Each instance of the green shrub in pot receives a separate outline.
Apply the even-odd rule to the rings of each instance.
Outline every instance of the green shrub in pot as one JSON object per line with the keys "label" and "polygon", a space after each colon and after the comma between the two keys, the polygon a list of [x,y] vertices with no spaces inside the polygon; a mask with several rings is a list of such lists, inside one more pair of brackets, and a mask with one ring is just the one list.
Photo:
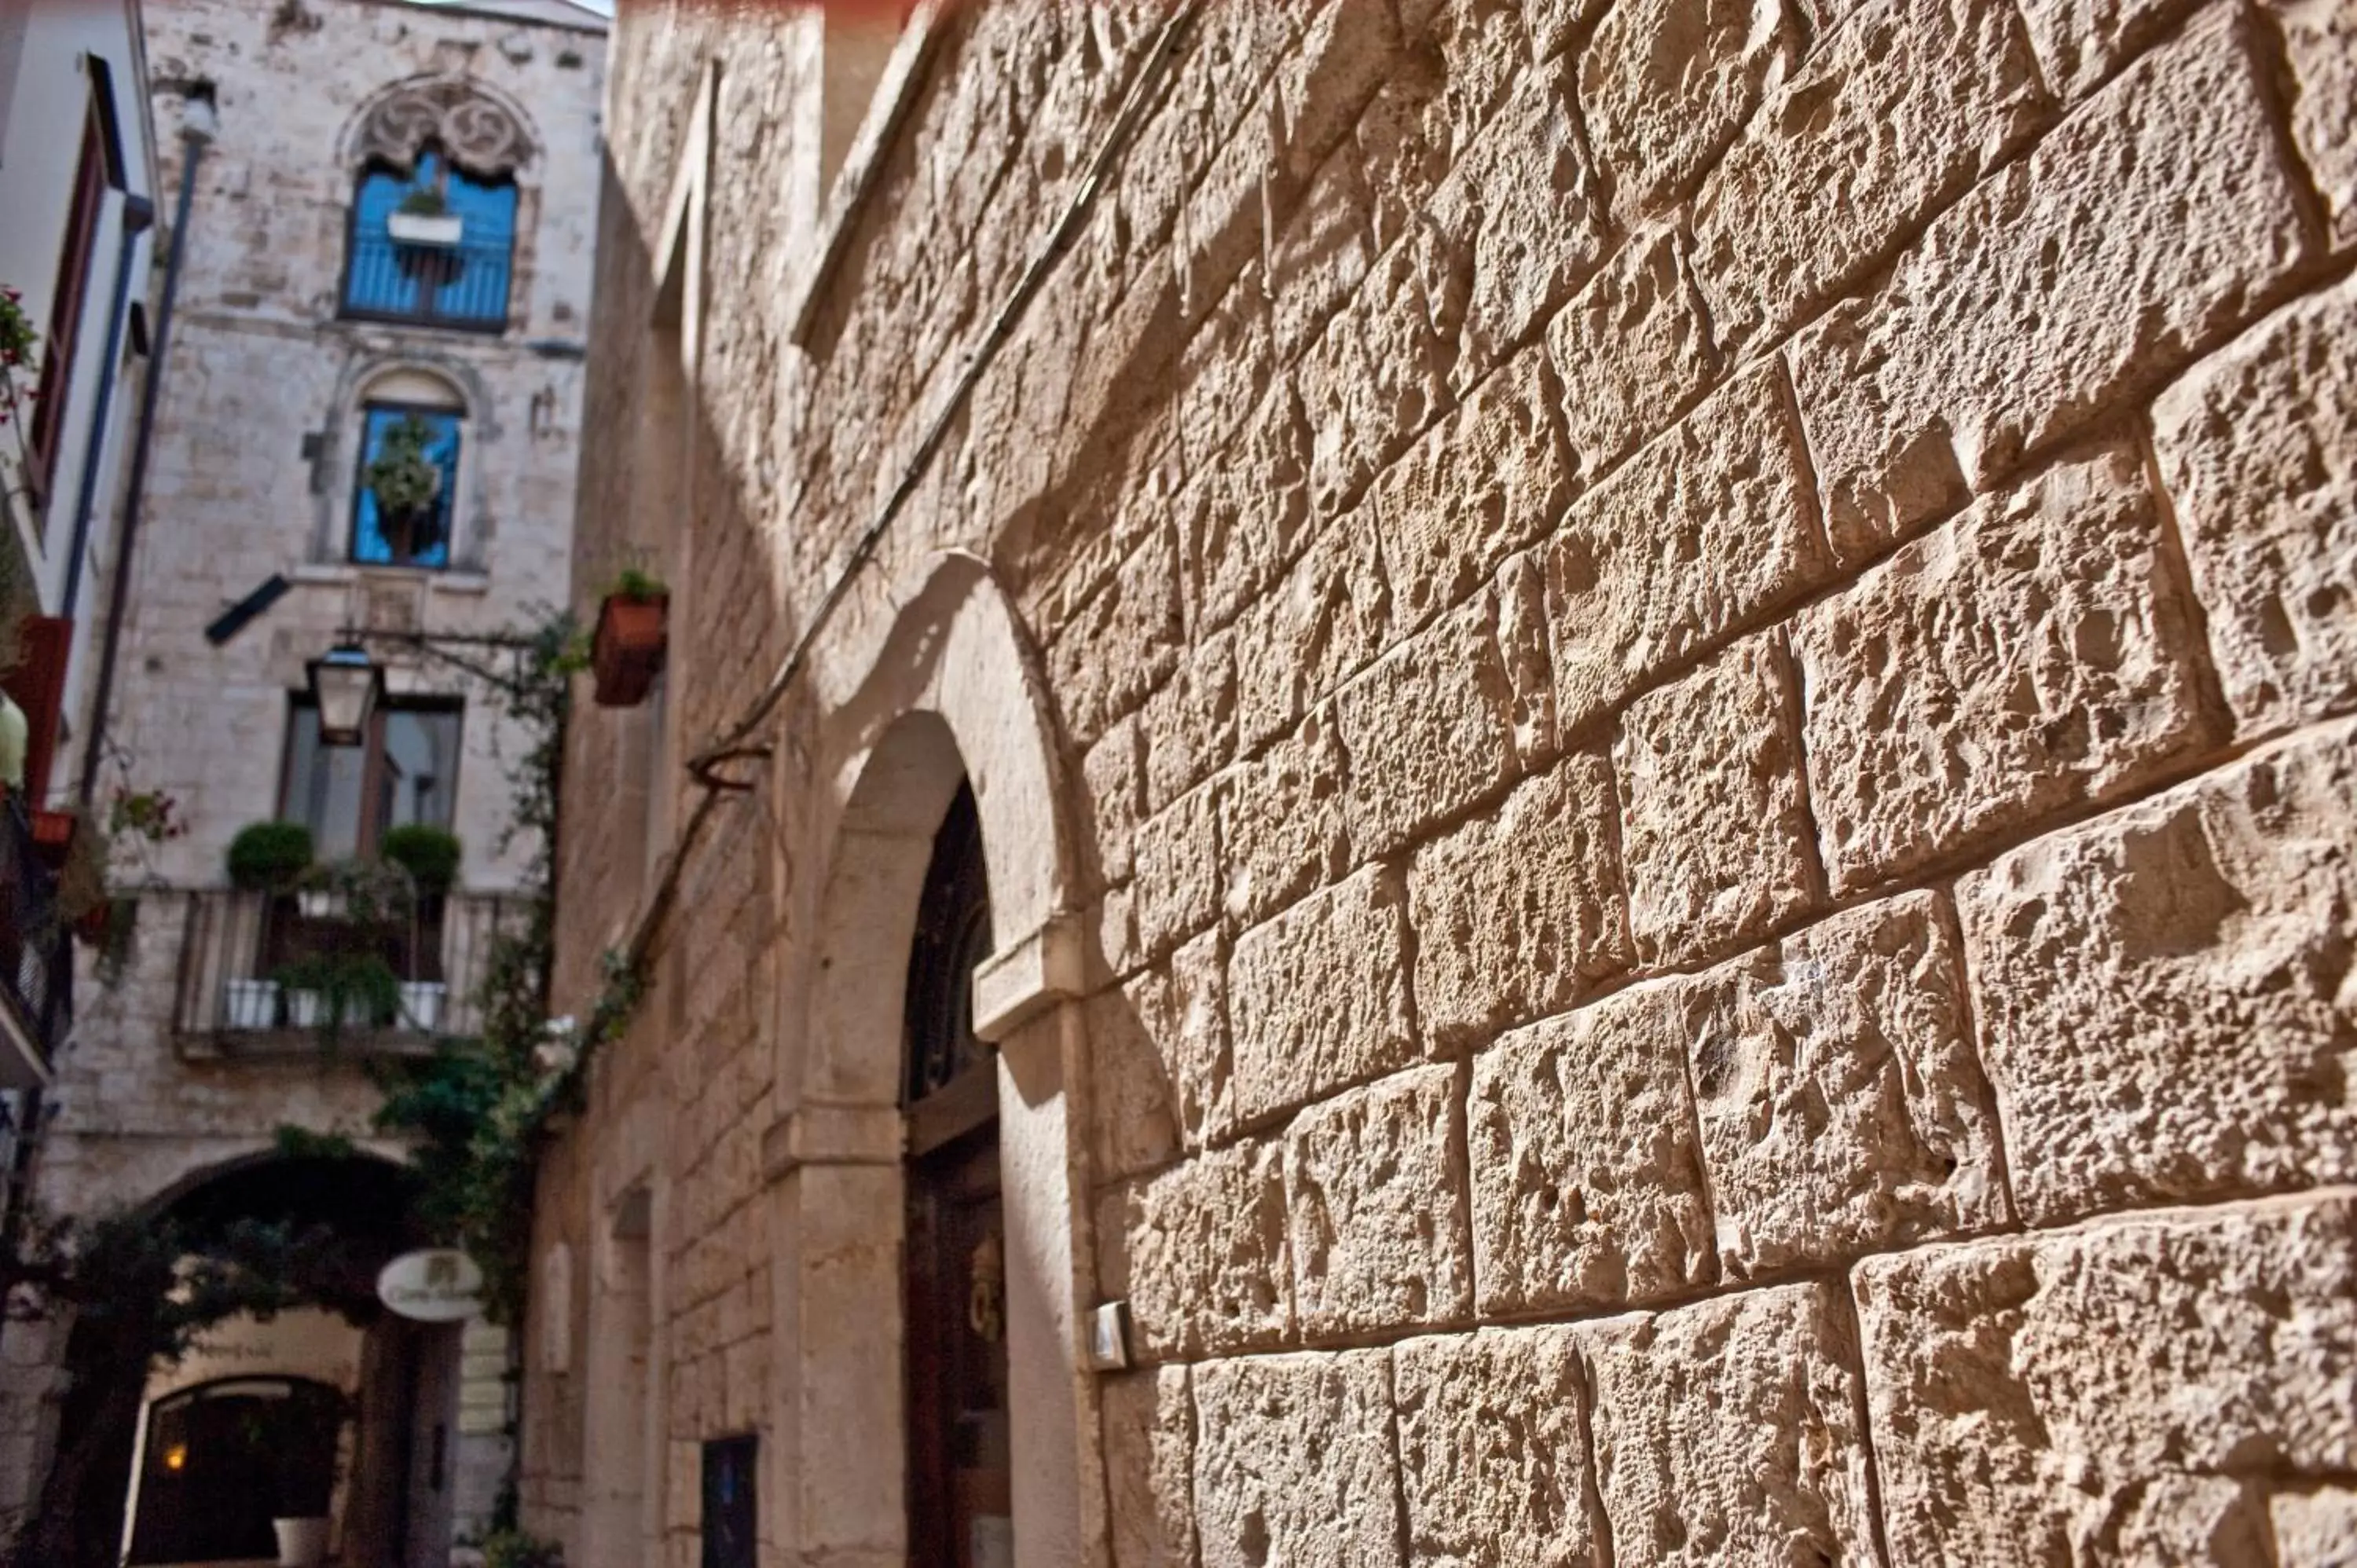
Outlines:
{"label": "green shrub in pot", "polygon": [[431,897],[445,894],[455,885],[463,858],[462,842],[447,829],[426,823],[407,823],[386,830],[380,843],[381,856],[408,872],[421,896]]}
{"label": "green shrub in pot", "polygon": [[283,892],[291,887],[311,865],[315,854],[311,831],[302,823],[287,822],[263,822],[248,825],[232,839],[226,855],[227,872],[233,886],[251,891]]}

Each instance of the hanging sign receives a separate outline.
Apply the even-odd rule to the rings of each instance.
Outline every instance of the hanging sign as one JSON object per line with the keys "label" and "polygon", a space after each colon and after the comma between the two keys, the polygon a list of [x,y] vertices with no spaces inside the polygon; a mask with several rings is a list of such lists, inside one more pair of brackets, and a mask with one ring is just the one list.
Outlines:
{"label": "hanging sign", "polygon": [[434,1323],[457,1322],[478,1316],[482,1308],[483,1274],[479,1265],[463,1251],[456,1249],[425,1249],[400,1255],[387,1263],[377,1277],[377,1294],[388,1308],[399,1316],[417,1321]]}

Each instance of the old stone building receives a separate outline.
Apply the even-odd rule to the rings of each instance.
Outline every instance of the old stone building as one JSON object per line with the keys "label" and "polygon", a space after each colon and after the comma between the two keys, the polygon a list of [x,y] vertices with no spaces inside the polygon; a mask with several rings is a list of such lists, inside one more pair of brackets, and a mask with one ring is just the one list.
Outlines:
{"label": "old stone building", "polygon": [[[314,1201],[399,1244],[397,1148],[371,1133],[381,1059],[423,1053],[435,1036],[468,1034],[490,934],[532,888],[531,845],[506,841],[520,734],[491,688],[462,665],[499,666],[500,650],[468,642],[529,625],[566,598],[597,204],[605,19],[554,0],[440,9],[385,0],[175,0],[145,7],[145,48],[164,164],[157,184],[190,193],[159,287],[160,387],[127,520],[132,572],[107,637],[113,700],[91,725],[83,794],[101,822],[119,792],[173,799],[186,833],[148,843],[119,833],[113,879],[138,922],[119,981],[83,970],[78,1026],[58,1067],[34,1197],[55,1216]],[[343,1563],[447,1563],[454,1535],[485,1515],[506,1466],[503,1338],[479,1326],[407,1329],[309,1314],[231,1325],[190,1363],[157,1372],[137,1435],[103,1478],[133,1494],[123,1542],[132,1563],[269,1556],[274,1505],[240,1447],[236,1402],[325,1386],[359,1401],[335,1504]],[[66,1324],[11,1326],[0,1498],[12,1525],[34,1500],[77,1369],[63,1367]],[[368,865],[402,828],[450,831],[463,848],[448,891],[425,888],[392,933],[332,943],[324,932],[360,927],[337,878]],[[276,818],[307,829],[327,911],[233,874],[226,853],[242,828]],[[354,745],[324,735],[307,670],[337,643],[357,640],[383,671],[384,693]],[[277,1159],[281,1127],[357,1138],[376,1155],[358,1176]],[[416,434],[432,495],[399,514],[371,475],[403,433]],[[344,1000],[373,975],[399,987],[397,1008]],[[406,239],[397,219],[436,206],[448,232]],[[181,125],[201,113],[211,134],[183,139]]]}
{"label": "old stone building", "polygon": [[920,6],[898,32],[866,13],[626,8],[616,28],[575,584],[585,615],[625,565],[669,584],[667,667],[641,704],[584,714],[568,760],[557,1007],[587,1011],[605,950],[645,957],[651,985],[544,1166],[524,1361],[525,1515],[582,1565],[1882,1563],[2325,1565],[2357,1555],[2357,18],[2341,0],[1529,0]]}

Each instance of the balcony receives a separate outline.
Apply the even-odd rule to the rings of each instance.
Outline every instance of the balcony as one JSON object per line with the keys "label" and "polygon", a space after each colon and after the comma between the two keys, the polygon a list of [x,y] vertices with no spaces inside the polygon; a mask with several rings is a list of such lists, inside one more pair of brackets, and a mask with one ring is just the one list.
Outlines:
{"label": "balcony", "polygon": [[20,800],[11,795],[0,815],[0,1090],[23,1089],[48,1082],[53,1056],[72,1021],[72,959],[70,935],[59,911],[57,877],[34,853],[30,826]]}
{"label": "balcony", "polygon": [[[181,1055],[195,1058],[313,1054],[328,1047],[366,1055],[423,1055],[439,1039],[471,1036],[481,1030],[479,994],[499,933],[522,929],[533,902],[523,896],[455,893],[427,904],[398,932],[369,934],[358,940],[330,914],[306,913],[293,897],[261,893],[210,890],[187,893],[173,1027]],[[321,954],[335,951],[349,973],[357,963],[380,975],[389,970],[394,989],[320,983]]]}
{"label": "balcony", "polygon": [[503,330],[507,322],[512,244],[504,233],[485,241],[466,241],[446,248],[397,243],[382,231],[360,231],[351,236],[341,311],[344,317],[493,332]]}

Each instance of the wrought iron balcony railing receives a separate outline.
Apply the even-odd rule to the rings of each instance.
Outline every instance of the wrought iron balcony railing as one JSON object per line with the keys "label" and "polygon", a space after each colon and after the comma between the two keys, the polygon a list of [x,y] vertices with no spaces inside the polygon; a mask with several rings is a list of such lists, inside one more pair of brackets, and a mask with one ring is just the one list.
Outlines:
{"label": "wrought iron balcony railing", "polygon": [[341,311],[345,317],[489,331],[503,330],[508,316],[512,243],[506,236],[440,248],[398,243],[382,232],[355,234],[350,241]]}
{"label": "wrought iron balcony railing", "polygon": [[294,897],[208,889],[186,894],[174,1022],[181,1050],[191,1055],[255,1055],[314,1049],[329,1041],[364,1052],[404,1054],[429,1049],[435,1039],[472,1036],[481,1028],[479,993],[499,934],[521,929],[531,905],[522,896],[456,893],[430,901],[399,929],[359,931],[334,911],[307,911]]}
{"label": "wrought iron balcony railing", "polygon": [[6,1029],[16,1047],[0,1059],[0,1088],[21,1088],[45,1080],[51,1059],[72,1021],[72,961],[70,934],[59,913],[57,875],[38,858],[22,801],[12,794],[0,812],[0,1006],[7,1010]]}

